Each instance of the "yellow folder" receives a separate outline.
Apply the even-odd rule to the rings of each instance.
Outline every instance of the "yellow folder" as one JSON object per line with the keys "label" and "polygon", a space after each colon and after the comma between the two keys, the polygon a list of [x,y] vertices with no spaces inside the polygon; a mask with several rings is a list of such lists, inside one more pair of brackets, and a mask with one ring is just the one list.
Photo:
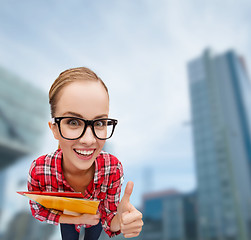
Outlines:
{"label": "yellow folder", "polygon": [[29,198],[30,200],[34,201],[47,208],[52,209],[63,211],[66,214],[73,215],[77,215],[85,213],[92,214],[96,214],[98,209],[99,201],[89,200],[82,198],[66,197],[62,196],[62,193],[58,194],[61,196],[55,196],[55,192],[54,195],[45,195],[44,192],[37,194],[37,192],[16,192],[18,193]]}

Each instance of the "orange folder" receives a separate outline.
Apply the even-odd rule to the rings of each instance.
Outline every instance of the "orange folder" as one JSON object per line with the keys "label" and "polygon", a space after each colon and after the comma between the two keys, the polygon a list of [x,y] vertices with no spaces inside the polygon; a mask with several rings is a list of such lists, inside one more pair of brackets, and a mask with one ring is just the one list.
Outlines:
{"label": "orange folder", "polygon": [[47,208],[52,209],[59,210],[64,212],[64,214],[73,215],[79,215],[85,213],[92,214],[96,214],[98,209],[99,201],[90,200],[84,199],[82,194],[77,192],[43,192],[33,191],[29,191],[27,192],[16,192],[18,193],[29,198],[30,200],[34,201],[43,206]]}

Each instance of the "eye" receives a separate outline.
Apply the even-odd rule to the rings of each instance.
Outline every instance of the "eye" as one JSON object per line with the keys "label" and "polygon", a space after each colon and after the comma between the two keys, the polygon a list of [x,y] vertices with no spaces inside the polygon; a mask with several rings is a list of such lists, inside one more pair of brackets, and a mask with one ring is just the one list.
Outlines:
{"label": "eye", "polygon": [[97,120],[99,121],[95,121],[94,126],[95,127],[105,127],[107,124],[107,120]]}
{"label": "eye", "polygon": [[82,122],[80,120],[73,118],[69,119],[68,118],[67,125],[68,125],[72,127],[75,127],[83,125],[82,124]]}

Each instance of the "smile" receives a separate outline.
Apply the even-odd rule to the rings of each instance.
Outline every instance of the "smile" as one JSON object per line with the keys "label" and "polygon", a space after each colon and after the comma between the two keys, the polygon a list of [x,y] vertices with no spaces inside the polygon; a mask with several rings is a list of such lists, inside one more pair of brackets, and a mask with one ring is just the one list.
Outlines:
{"label": "smile", "polygon": [[95,150],[82,150],[74,149],[75,152],[79,154],[87,157],[88,156],[92,155],[94,151]]}

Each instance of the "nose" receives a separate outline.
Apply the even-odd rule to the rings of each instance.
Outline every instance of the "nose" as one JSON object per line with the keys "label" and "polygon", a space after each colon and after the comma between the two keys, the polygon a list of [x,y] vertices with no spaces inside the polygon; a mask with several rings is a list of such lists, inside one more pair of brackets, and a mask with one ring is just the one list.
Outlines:
{"label": "nose", "polygon": [[96,138],[93,133],[91,127],[92,126],[88,126],[86,129],[86,130],[83,136],[79,139],[80,143],[84,144],[88,146],[90,146],[96,142]]}

